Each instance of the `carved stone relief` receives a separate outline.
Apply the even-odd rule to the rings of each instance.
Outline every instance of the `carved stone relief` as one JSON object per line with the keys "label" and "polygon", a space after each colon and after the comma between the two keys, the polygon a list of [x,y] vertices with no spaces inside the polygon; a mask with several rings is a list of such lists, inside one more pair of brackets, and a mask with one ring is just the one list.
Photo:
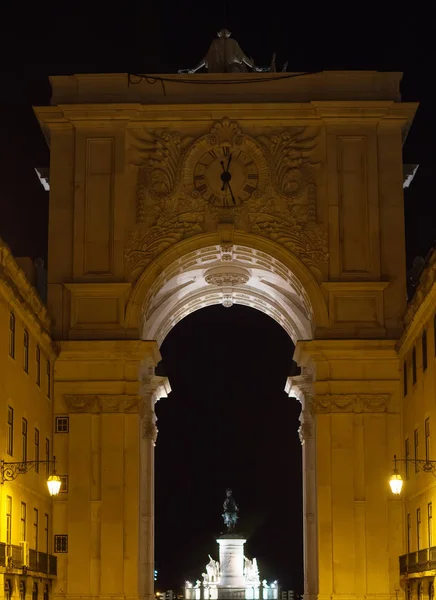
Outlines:
{"label": "carved stone relief", "polygon": [[[136,210],[137,225],[131,233],[125,248],[125,263],[130,279],[134,280],[153,259],[169,247],[182,240],[205,232],[216,231],[220,223],[233,222],[236,230],[248,232],[273,240],[295,254],[316,273],[323,272],[328,258],[326,229],[317,220],[316,187],[316,172],[321,163],[313,158],[319,146],[319,129],[307,127],[293,127],[253,138],[244,133],[237,123],[224,119],[213,125],[209,131],[195,140],[176,131],[156,130],[137,133],[132,138],[128,154],[129,163],[137,167]],[[245,196],[236,206],[222,206],[206,201],[193,185],[195,165],[209,148],[225,144],[238,144],[256,165],[257,172],[250,175],[260,183],[254,192]],[[229,252],[223,252],[222,260],[228,260]]]}
{"label": "carved stone relief", "polygon": [[64,399],[68,412],[85,413],[141,413],[143,400],[140,396],[120,395],[65,395]]}
{"label": "carved stone relief", "polygon": [[353,413],[378,413],[395,412],[395,407],[391,405],[391,394],[340,394],[338,395],[318,395],[312,398],[312,403],[311,408],[314,413],[332,413],[336,412]]}

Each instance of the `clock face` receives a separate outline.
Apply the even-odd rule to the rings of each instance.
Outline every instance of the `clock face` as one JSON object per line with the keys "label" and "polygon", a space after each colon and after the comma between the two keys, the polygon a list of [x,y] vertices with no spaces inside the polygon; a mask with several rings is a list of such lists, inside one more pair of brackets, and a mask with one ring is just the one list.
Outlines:
{"label": "clock face", "polygon": [[259,186],[259,173],[257,165],[251,156],[244,150],[240,148],[233,148],[227,145],[209,149],[196,163],[193,175],[194,181],[194,188],[207,202],[220,207],[230,207],[239,205],[249,199]]}

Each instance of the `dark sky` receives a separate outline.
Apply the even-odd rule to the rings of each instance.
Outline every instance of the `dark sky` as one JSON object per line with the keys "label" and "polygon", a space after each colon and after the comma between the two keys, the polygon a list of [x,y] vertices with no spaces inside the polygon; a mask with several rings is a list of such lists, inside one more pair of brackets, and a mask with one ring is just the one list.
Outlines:
{"label": "dark sky", "polygon": [[[402,99],[422,102],[404,149],[404,162],[421,164],[411,189],[405,192],[408,266],[416,255],[426,255],[434,240],[434,186],[436,122],[433,116],[436,20],[417,6],[403,11],[388,4],[383,15],[383,4],[325,4],[324,12],[312,3],[261,4],[218,2],[126,2],[85,2],[4,3],[0,21],[1,122],[0,133],[0,233],[16,255],[46,256],[48,195],[42,189],[33,170],[35,166],[48,166],[49,154],[30,106],[49,103],[48,75],[81,72],[129,72],[168,73],[197,64],[217,30],[226,24],[243,48],[260,65],[268,65],[274,50],[279,65],[289,59],[289,71],[313,71],[327,69],[403,70]],[[257,556],[266,576],[277,577],[287,586],[301,588],[301,530],[299,450],[296,433],[298,408],[282,391],[292,354],[292,344],[280,328],[262,314],[238,307],[227,309],[219,307],[202,310],[180,323],[166,339],[162,351],[174,392],[158,406],[160,432],[156,455],[157,530],[156,552],[162,587],[175,586],[185,578],[199,576],[215,546],[214,537],[221,529],[220,511],[226,485],[232,485],[241,509],[241,526],[250,536],[248,554]]]}

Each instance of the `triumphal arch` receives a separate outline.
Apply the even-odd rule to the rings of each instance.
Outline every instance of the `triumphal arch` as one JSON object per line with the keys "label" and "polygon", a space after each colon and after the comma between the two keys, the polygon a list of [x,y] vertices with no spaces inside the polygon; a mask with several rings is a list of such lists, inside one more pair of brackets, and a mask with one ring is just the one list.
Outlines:
{"label": "triumphal arch", "polygon": [[154,402],[170,393],[168,380],[155,374],[160,345],[172,327],[189,313],[211,304],[243,304],[265,312],[281,324],[296,344],[295,357],[302,374],[288,379],[288,394],[302,402],[305,590],[307,598],[395,598],[399,585],[398,556],[403,553],[404,526],[401,500],[391,497],[387,483],[393,454],[401,447],[399,370],[396,349],[406,303],[402,147],[417,106],[401,102],[399,73],[329,71],[314,74],[264,73],[195,74],[143,77],[114,74],[51,77],[52,104],[34,109],[51,149],[49,239],[49,305],[61,351],[55,367],[54,446],[60,474],[68,476],[68,492],[54,503],[53,534],[68,535],[68,552],[59,556],[57,597],[149,599],[153,593],[154,448],[157,436]]}

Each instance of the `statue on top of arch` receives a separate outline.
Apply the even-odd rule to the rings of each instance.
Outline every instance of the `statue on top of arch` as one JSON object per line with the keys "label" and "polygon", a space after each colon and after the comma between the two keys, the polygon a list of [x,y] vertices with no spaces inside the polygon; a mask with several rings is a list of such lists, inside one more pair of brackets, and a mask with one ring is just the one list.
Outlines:
{"label": "statue on top of arch", "polygon": [[246,73],[249,69],[253,72],[262,72],[275,71],[275,54],[270,68],[265,68],[257,67],[252,58],[247,57],[236,40],[231,38],[231,32],[223,27],[217,34],[217,38],[213,40],[206,55],[194,69],[182,69],[177,72],[182,73],[186,73],[193,74],[204,67],[211,73]]}

